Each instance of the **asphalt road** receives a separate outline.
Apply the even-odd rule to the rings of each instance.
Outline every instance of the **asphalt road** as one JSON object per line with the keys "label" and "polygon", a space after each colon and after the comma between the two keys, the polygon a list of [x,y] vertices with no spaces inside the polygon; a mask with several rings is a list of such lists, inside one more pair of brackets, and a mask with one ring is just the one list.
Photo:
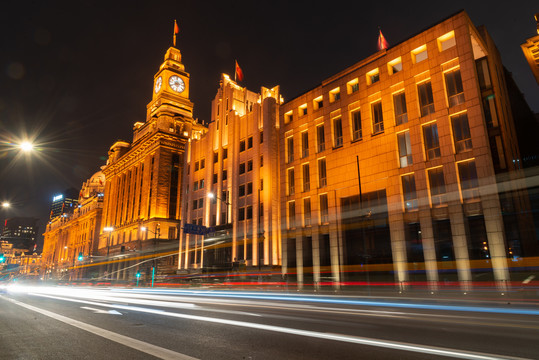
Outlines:
{"label": "asphalt road", "polygon": [[506,305],[499,303],[440,302],[417,299],[380,299],[328,296],[307,296],[295,294],[137,289],[87,289],[66,287],[9,289],[0,294],[0,359],[247,359],[442,359],[453,358],[476,359],[512,359],[516,358],[539,359],[539,309],[530,305]]}

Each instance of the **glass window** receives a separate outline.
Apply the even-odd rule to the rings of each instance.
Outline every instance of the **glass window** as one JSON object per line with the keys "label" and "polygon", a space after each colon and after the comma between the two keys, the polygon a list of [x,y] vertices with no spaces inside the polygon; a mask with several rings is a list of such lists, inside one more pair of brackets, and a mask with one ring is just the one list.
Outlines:
{"label": "glass window", "polygon": [[252,206],[247,206],[246,209],[246,219],[252,219],[253,215],[253,213]]}
{"label": "glass window", "polygon": [[295,187],[294,170],[295,169],[291,168],[287,170],[288,189],[288,195],[293,195],[295,192]]}
{"label": "glass window", "polygon": [[262,131],[260,131],[260,143],[263,143],[264,138],[263,134],[264,136],[264,132]]}
{"label": "glass window", "polygon": [[402,61],[401,57],[399,57],[389,62],[388,63],[388,73],[391,75],[398,72],[402,71]]}
{"label": "glass window", "polygon": [[198,190],[198,181],[195,181],[193,185],[193,189],[194,191]]}
{"label": "glass window", "polygon": [[246,150],[246,147],[245,140],[241,140],[240,143],[240,152],[242,152]]}
{"label": "glass window", "polygon": [[323,194],[319,196],[320,204],[320,219],[322,224],[330,222],[329,221],[329,212],[328,199],[327,194]]}
{"label": "glass window", "polygon": [[397,134],[398,140],[399,160],[401,169],[402,168],[413,164],[412,158],[412,154],[410,138],[409,131]]}
{"label": "glass window", "polygon": [[218,162],[218,154],[216,151],[213,155],[213,162],[216,163]]}
{"label": "glass window", "polygon": [[303,180],[303,191],[309,191],[310,189],[310,170],[308,162],[307,164],[302,164]]}
{"label": "glass window", "polygon": [[432,160],[441,156],[440,146],[438,137],[437,124],[435,123],[431,123],[423,127],[424,140],[425,148],[426,155],[428,160]]}
{"label": "glass window", "polygon": [[195,210],[198,208],[198,202],[197,200],[193,200],[192,205],[192,209]]}
{"label": "glass window", "polygon": [[326,159],[324,158],[318,160],[319,183],[319,185],[320,188],[327,186],[326,167]]}
{"label": "glass window", "polygon": [[382,106],[381,102],[377,102],[377,103],[372,104],[372,111],[373,129],[373,133],[376,134],[384,131],[383,116],[382,110]]}
{"label": "glass window", "polygon": [[245,172],[245,163],[240,163],[239,168],[239,174],[244,174]]}
{"label": "glass window", "polygon": [[245,185],[243,184],[239,186],[239,191],[238,196],[240,197],[245,196]]}
{"label": "glass window", "polygon": [[459,115],[451,117],[451,121],[456,152],[458,153],[473,149],[472,148],[472,144],[470,130],[469,128],[467,115],[468,114],[464,113]]}
{"label": "glass window", "polygon": [[194,172],[195,170],[195,172],[199,170],[199,162],[197,162],[199,161],[195,162]]}
{"label": "glass window", "polygon": [[293,111],[289,111],[291,112],[286,113],[284,117],[284,120],[285,124],[290,123],[293,119]]}
{"label": "glass window", "polygon": [[304,158],[308,156],[309,154],[309,149],[308,132],[306,131],[301,134],[302,144],[302,158]]}
{"label": "glass window", "polygon": [[202,159],[200,162],[200,169],[204,169],[205,167],[205,159]]}
{"label": "glass window", "polygon": [[247,148],[249,149],[253,147],[253,138],[251,135],[247,140]]}
{"label": "glass window", "polygon": [[491,94],[483,98],[483,107],[485,116],[485,120],[488,128],[497,127],[498,125],[498,118],[497,114],[495,98],[494,94]]}
{"label": "glass window", "polygon": [[227,159],[228,154],[228,150],[229,149],[225,148],[223,150],[223,159]]}
{"label": "glass window", "polygon": [[288,137],[286,141],[287,141],[287,157],[288,161],[286,162],[290,163],[293,162],[294,158],[294,146],[293,137]]}
{"label": "glass window", "polygon": [[239,208],[238,211],[238,221],[242,221],[245,220],[245,208]]}
{"label": "glass window", "polygon": [[253,184],[254,183],[251,182],[247,183],[247,195],[248,195],[252,194],[253,190]]}
{"label": "glass window", "polygon": [[200,198],[199,200],[198,198],[198,208],[203,208],[204,198]]}
{"label": "glass window", "polygon": [[358,140],[362,138],[362,133],[361,114],[360,109],[356,109],[351,112],[352,128],[353,132],[352,137],[353,141]]}
{"label": "glass window", "polygon": [[325,150],[325,138],[324,125],[321,125],[317,126],[317,144],[318,152],[321,152]]}
{"label": "glass window", "polygon": [[428,57],[428,55],[426,45],[423,45],[413,50],[412,53],[413,62],[416,63],[418,63],[427,59]]}
{"label": "glass window", "polygon": [[478,76],[479,83],[481,91],[483,91],[492,88],[492,85],[490,76],[490,72],[488,66],[488,62],[487,57],[483,57],[483,58],[476,60],[476,65]]}
{"label": "glass window", "polygon": [[222,178],[223,182],[225,180],[227,180],[227,170],[223,170],[222,174]]}
{"label": "glass window", "polygon": [[463,87],[461,78],[460,69],[458,69],[453,71],[447,72],[445,74],[446,87],[449,104],[449,107],[451,107],[464,103],[464,98]]}
{"label": "glass window", "polygon": [[247,170],[248,172],[253,170],[253,161],[251,160],[250,159],[247,163]]}
{"label": "glass window", "polygon": [[423,117],[431,113],[434,113],[434,106],[432,89],[430,80],[423,83],[418,86],[419,97],[421,117]]}
{"label": "glass window", "polygon": [[200,183],[199,186],[200,189],[203,189],[204,187],[204,179],[201,179],[199,183]]}
{"label": "glass window", "polygon": [[463,200],[470,200],[479,198],[479,193],[477,175],[475,161],[471,160],[473,161],[469,161],[458,163],[459,178],[462,194]]}
{"label": "glass window", "polygon": [[303,206],[304,226],[311,226],[311,205],[310,198],[304,198],[303,201]]}
{"label": "glass window", "polygon": [[288,227],[291,228],[295,228],[296,224],[295,223],[295,201],[292,201],[288,202]]}
{"label": "glass window", "polygon": [[431,199],[432,206],[438,206],[444,204],[446,201],[446,195],[445,182],[443,172],[443,167],[438,167],[440,168],[436,168],[428,170],[428,177],[430,189]]}
{"label": "glass window", "polygon": [[341,118],[338,118],[333,120],[334,134],[334,145],[335,147],[339,147],[343,145],[342,122]]}
{"label": "glass window", "polygon": [[394,105],[395,119],[396,125],[400,125],[404,123],[408,122],[407,111],[405,94],[406,93],[402,92],[394,95],[393,98]]}
{"label": "glass window", "polygon": [[414,174],[410,174],[402,176],[402,181],[403,193],[405,209],[408,210],[413,210],[418,208],[418,204],[416,192],[415,179]]}

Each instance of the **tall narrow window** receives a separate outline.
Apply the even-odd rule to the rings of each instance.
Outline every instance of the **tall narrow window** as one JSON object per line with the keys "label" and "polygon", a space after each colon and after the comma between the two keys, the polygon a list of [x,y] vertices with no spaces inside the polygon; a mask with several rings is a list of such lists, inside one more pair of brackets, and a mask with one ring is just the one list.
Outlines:
{"label": "tall narrow window", "polygon": [[317,144],[318,152],[321,152],[325,150],[325,139],[324,124],[317,126],[316,131],[317,129]]}
{"label": "tall narrow window", "polygon": [[352,122],[352,131],[353,129],[352,139],[353,141],[358,140],[362,138],[361,114],[360,109],[355,109],[357,110],[354,110],[350,113]]}
{"label": "tall narrow window", "polygon": [[246,145],[245,140],[241,140],[240,142],[240,146],[239,151],[242,152],[246,150]]}
{"label": "tall narrow window", "polygon": [[383,119],[382,106],[381,101],[376,103],[372,104],[372,113],[373,129],[373,133],[375,134],[380,133],[384,131],[384,126]]}
{"label": "tall narrow window", "polygon": [[404,203],[406,210],[413,210],[418,208],[418,204],[416,191],[415,180],[414,174],[410,174],[402,176],[402,183]]}
{"label": "tall narrow window", "polygon": [[287,170],[288,189],[288,195],[293,195],[295,192],[295,187],[294,172],[294,168],[291,168]]}
{"label": "tall narrow window", "polygon": [[399,160],[401,168],[406,167],[413,164],[412,158],[412,154],[410,138],[409,131],[408,131],[397,134],[399,154]]}
{"label": "tall narrow window", "polygon": [[459,179],[462,193],[463,200],[471,200],[479,198],[479,194],[477,174],[475,163],[473,160],[459,163],[458,164]]}
{"label": "tall narrow window", "polygon": [[451,107],[464,103],[464,98],[463,87],[461,78],[460,69],[458,69],[453,71],[447,72],[445,74],[446,87],[449,104],[449,107]]}
{"label": "tall narrow window", "polygon": [[293,137],[288,137],[286,141],[287,143],[287,157],[288,163],[289,163],[293,162],[294,158],[294,146]]}
{"label": "tall narrow window", "polygon": [[395,118],[396,125],[400,125],[404,123],[408,122],[407,111],[405,95],[404,91],[400,93],[396,94],[393,97],[394,106]]}
{"label": "tall narrow window", "polygon": [[432,160],[441,156],[440,146],[438,137],[437,124],[435,123],[431,123],[423,127],[424,140],[425,148],[426,155],[428,160]]}
{"label": "tall narrow window", "polygon": [[430,80],[418,85],[418,89],[420,106],[421,117],[427,116],[429,114],[434,112],[434,106],[432,88]]}
{"label": "tall narrow window", "polygon": [[466,112],[456,116],[451,117],[451,121],[455,146],[455,149],[457,153],[463,152],[472,149],[472,144],[470,131]]}
{"label": "tall narrow window", "polygon": [[288,228],[295,228],[296,224],[295,223],[295,215],[296,211],[295,210],[295,201],[292,201],[288,202]]}
{"label": "tall narrow window", "polygon": [[443,205],[446,201],[446,195],[445,182],[443,172],[443,168],[441,167],[428,170],[428,176],[431,198],[432,206],[438,206]]}
{"label": "tall narrow window", "polygon": [[319,183],[319,185],[320,188],[327,186],[326,163],[326,159],[324,158],[318,160]]}
{"label": "tall narrow window", "polygon": [[308,132],[306,131],[302,133],[301,132],[302,146],[302,158],[304,158],[308,156],[309,154],[309,147]]}
{"label": "tall narrow window", "polygon": [[338,118],[333,120],[334,135],[334,145],[335,147],[339,147],[343,145],[342,122],[341,118]]}
{"label": "tall narrow window", "polygon": [[319,196],[320,206],[320,220],[322,224],[330,222],[329,221],[329,213],[328,198],[327,194],[323,194]]}
{"label": "tall narrow window", "polygon": [[303,176],[303,191],[309,191],[310,189],[310,170],[308,162],[307,164],[303,164],[302,168]]}
{"label": "tall narrow window", "polygon": [[304,226],[311,226],[311,203],[310,198],[304,198],[303,201],[303,214]]}

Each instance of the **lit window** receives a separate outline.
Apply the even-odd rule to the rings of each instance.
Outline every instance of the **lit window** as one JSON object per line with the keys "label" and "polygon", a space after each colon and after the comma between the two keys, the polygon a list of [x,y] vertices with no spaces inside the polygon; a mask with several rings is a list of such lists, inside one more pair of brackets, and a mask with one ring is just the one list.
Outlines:
{"label": "lit window", "polygon": [[400,93],[396,94],[393,97],[394,108],[395,118],[396,125],[400,125],[408,122],[407,111],[406,100],[404,91]]}
{"label": "lit window", "polygon": [[320,96],[313,100],[313,106],[314,110],[317,110],[323,107],[323,96]]}
{"label": "lit window", "polygon": [[446,201],[446,194],[445,183],[442,166],[437,168],[431,169],[428,170],[428,176],[431,198],[432,206],[438,206],[443,205]]}
{"label": "lit window", "polygon": [[290,111],[284,114],[284,120],[285,124],[286,124],[290,123],[293,119],[293,111]]}
{"label": "lit window", "polygon": [[402,175],[402,183],[404,203],[406,210],[414,210],[418,208],[418,204],[416,191],[415,180],[414,174]]}
{"label": "lit window", "polygon": [[470,131],[468,122],[467,113],[463,113],[458,115],[451,117],[451,123],[453,132],[453,136],[455,145],[455,149],[457,153],[463,152],[472,149],[472,144]]}
{"label": "lit window", "polygon": [[458,168],[459,178],[460,185],[462,193],[462,198],[464,201],[478,199],[479,197],[479,192],[476,167],[474,160],[462,162],[457,164]]}
{"label": "lit window", "polygon": [[454,31],[451,31],[441,36],[437,39],[439,51],[441,52],[455,46],[456,44]]}
{"label": "lit window", "polygon": [[342,121],[341,118],[337,118],[333,120],[334,140],[334,147],[339,147],[343,145]]}
{"label": "lit window", "polygon": [[352,137],[353,142],[362,138],[362,133],[361,114],[360,109],[354,109],[356,110],[352,110],[350,114],[352,122],[352,130],[353,132]]}
{"label": "lit window", "polygon": [[418,85],[419,100],[420,106],[421,117],[427,116],[429,114],[434,113],[435,109],[434,108],[433,96],[431,83],[429,80]]}
{"label": "lit window", "polygon": [[424,126],[423,125],[424,143],[427,160],[430,160],[438,158],[441,156],[440,146],[438,136],[437,123],[431,123]]}
{"label": "lit window", "polygon": [[384,130],[383,118],[382,107],[381,101],[372,104],[372,112],[373,130],[373,134],[375,134],[383,132]]}
{"label": "lit window", "polygon": [[338,87],[329,92],[330,102],[331,103],[335,102],[336,101],[340,100],[340,88]]}
{"label": "lit window", "polygon": [[380,80],[379,75],[379,69],[377,68],[375,69],[370,71],[366,74],[367,80],[367,85],[371,85],[379,81]]}
{"label": "lit window", "polygon": [[460,69],[455,70],[451,71],[445,73],[445,78],[447,94],[449,103],[449,107],[451,107],[464,103],[465,99],[464,98],[463,87],[461,78]]}
{"label": "lit window", "polygon": [[359,89],[359,87],[358,78],[355,78],[347,83],[347,93],[350,94],[357,92]]}
{"label": "lit window", "polygon": [[391,75],[398,72],[402,71],[402,62],[401,57],[399,57],[389,62],[388,63],[388,73]]}
{"label": "lit window", "polygon": [[427,59],[428,57],[426,45],[423,45],[413,50],[412,51],[412,60],[414,63],[418,63],[422,61]]}
{"label": "lit window", "polygon": [[299,112],[300,116],[308,115],[307,114],[307,104],[304,104],[299,107]]}
{"label": "lit window", "polygon": [[400,167],[403,168],[413,164],[410,137],[409,131],[408,131],[397,134],[398,144],[399,157]]}

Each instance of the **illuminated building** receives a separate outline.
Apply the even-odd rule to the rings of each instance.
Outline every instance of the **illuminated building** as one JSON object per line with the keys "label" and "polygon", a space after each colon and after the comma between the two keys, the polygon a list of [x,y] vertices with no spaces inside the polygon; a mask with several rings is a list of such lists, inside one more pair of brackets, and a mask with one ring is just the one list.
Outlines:
{"label": "illuminated building", "polygon": [[32,252],[36,244],[36,235],[38,230],[37,219],[28,217],[13,217],[5,220],[4,226],[0,240],[10,243],[14,250]]}
{"label": "illuminated building", "polygon": [[72,213],[77,204],[79,194],[77,190],[73,188],[69,188],[62,193],[54,195],[51,207],[50,219],[55,218],[65,213]]}
{"label": "illuminated building", "polygon": [[[526,42],[521,45],[522,50],[538,84],[539,84],[539,35],[536,35],[526,40]],[[536,21],[537,25],[537,33],[539,34],[539,12],[534,17]]]}
{"label": "illuminated building", "polygon": [[[110,148],[107,164],[103,168],[106,184],[99,252],[101,256],[111,256],[118,260],[144,252],[155,251],[171,245],[177,250],[182,196],[179,186],[182,180],[182,170],[186,144],[190,138],[199,138],[207,129],[192,117],[193,105],[189,99],[189,83],[190,77],[181,61],[181,52],[172,46],[166,53],[163,63],[154,77],[152,99],[147,108],[146,121],[134,123],[133,142],[118,141]],[[117,262],[108,265],[107,274],[114,279],[130,279],[138,269],[132,268],[128,271],[121,270],[128,267],[129,261]],[[160,268],[176,269],[177,256],[164,259],[160,262]],[[142,270],[148,275],[150,264]],[[104,228],[112,230],[106,232]]]}

